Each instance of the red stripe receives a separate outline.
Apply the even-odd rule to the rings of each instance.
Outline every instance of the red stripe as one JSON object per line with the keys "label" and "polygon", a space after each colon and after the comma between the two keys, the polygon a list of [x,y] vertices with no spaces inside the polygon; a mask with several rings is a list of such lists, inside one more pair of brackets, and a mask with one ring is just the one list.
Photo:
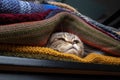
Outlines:
{"label": "red stripe", "polygon": [[[109,32],[107,32],[104,30],[100,28],[99,28],[92,24],[81,18],[80,19],[85,22],[89,25],[91,26],[89,27],[92,27],[102,32],[115,39],[114,35],[113,37]],[[119,40],[118,39],[118,41],[119,41]]]}

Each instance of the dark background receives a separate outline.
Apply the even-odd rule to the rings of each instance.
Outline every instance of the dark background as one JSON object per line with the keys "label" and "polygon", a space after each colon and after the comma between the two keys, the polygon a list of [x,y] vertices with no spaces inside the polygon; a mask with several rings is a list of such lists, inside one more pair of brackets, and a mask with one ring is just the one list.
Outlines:
{"label": "dark background", "polygon": [[120,0],[57,0],[55,1],[60,1],[68,4],[71,5],[81,12],[83,14],[91,17],[92,18],[97,20],[104,15],[106,16],[103,18],[107,18],[108,17],[117,11],[120,7]]}

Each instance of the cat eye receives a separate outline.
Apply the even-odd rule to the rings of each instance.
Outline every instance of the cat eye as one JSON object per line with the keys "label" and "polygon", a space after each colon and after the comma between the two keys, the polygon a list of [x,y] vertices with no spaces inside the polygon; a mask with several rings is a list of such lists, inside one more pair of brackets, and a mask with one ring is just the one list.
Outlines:
{"label": "cat eye", "polygon": [[78,43],[80,42],[77,40],[72,41],[77,44]]}
{"label": "cat eye", "polygon": [[64,38],[58,38],[58,40],[61,40],[66,41]]}

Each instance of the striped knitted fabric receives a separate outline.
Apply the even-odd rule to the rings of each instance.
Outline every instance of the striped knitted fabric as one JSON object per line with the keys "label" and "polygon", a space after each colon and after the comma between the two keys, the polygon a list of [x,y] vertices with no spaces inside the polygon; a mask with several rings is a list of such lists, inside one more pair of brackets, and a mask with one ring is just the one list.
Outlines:
{"label": "striped knitted fabric", "polygon": [[52,60],[67,61],[74,62],[87,63],[100,64],[115,65],[120,65],[120,58],[110,56],[100,55],[102,54],[91,53],[87,56],[83,58],[81,58],[73,54],[63,53],[58,52],[52,49],[43,47],[39,47],[25,46],[15,46],[5,45],[1,45],[0,48],[2,50],[6,50],[9,52],[4,52],[0,53],[0,55],[7,56],[12,56],[16,57],[29,58],[39,59],[46,60]]}
{"label": "striped knitted fabric", "polygon": [[91,46],[99,49],[107,53],[108,54],[112,54],[114,56],[120,56],[120,42],[111,37],[104,33],[96,29],[90,25],[86,23],[81,19],[76,16],[70,14],[65,12],[61,12],[50,18],[45,20],[32,22],[21,23],[9,25],[6,25],[0,26],[0,44],[23,45],[41,46],[45,46],[47,42],[48,39],[52,33],[58,31],[62,31],[69,32],[75,34],[85,43]]}
{"label": "striped knitted fabric", "polygon": [[51,11],[46,17],[47,20],[49,18],[52,17],[58,13],[62,12],[66,12],[66,11],[61,9],[58,9]]}
{"label": "striped knitted fabric", "polygon": [[0,14],[0,25],[5,25],[8,24],[6,25],[10,24],[23,22],[34,21],[39,21],[45,19],[47,15],[52,11],[50,10],[47,11],[39,13],[25,14]]}
{"label": "striped knitted fabric", "polygon": [[0,0],[0,13],[23,13],[21,14],[30,13],[43,12],[49,9],[54,9],[52,10],[56,9],[59,9],[59,7],[57,6],[46,4],[37,4],[30,2],[18,0]]}
{"label": "striped knitted fabric", "polygon": [[90,18],[88,18],[88,17],[81,14],[75,13],[73,12],[60,9],[55,10],[51,11],[51,13],[45,18],[49,18],[52,17],[58,13],[61,12],[67,12],[73,15],[75,15],[82,19],[83,20],[88,24],[92,26],[90,27],[93,27],[108,35],[115,39],[120,41],[120,35],[118,34],[119,30],[116,29],[109,26],[106,26]]}
{"label": "striped knitted fabric", "polygon": [[106,33],[110,35],[117,40],[119,40],[120,42],[120,35],[116,34],[117,31],[118,30],[109,26],[104,25],[86,16],[81,14],[77,14],[76,12],[76,16],[77,15],[89,24],[97,28],[98,29],[104,30]]}
{"label": "striped knitted fabric", "polygon": [[[69,14],[70,13],[74,14],[78,16],[84,20],[89,24],[93,26],[98,29],[106,31],[104,32],[108,34],[117,40],[120,40],[120,35],[116,34],[116,30],[117,32],[118,30],[109,26],[104,25],[86,16],[77,11],[76,9],[69,5],[64,3],[58,2],[51,2],[49,1],[46,3],[54,5],[61,7],[65,9],[69,9],[67,11],[69,10]],[[51,17],[53,15],[52,13]],[[49,17],[50,17],[50,16],[49,15]]]}

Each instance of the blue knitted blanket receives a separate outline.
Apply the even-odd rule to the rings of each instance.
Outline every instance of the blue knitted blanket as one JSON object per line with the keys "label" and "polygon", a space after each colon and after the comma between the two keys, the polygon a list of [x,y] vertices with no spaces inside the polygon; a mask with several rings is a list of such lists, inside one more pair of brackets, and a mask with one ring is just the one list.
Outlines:
{"label": "blue knitted blanket", "polygon": [[0,13],[19,13],[23,14],[28,13],[32,13],[43,12],[49,9],[54,9],[52,10],[56,9],[59,9],[60,7],[52,5],[46,4],[37,4],[30,2],[19,0],[0,0]]}

